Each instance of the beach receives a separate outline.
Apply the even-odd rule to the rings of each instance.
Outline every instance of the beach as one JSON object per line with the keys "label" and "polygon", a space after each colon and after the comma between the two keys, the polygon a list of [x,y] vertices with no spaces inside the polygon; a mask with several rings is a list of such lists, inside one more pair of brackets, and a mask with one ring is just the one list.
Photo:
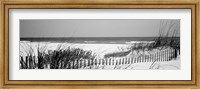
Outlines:
{"label": "beach", "polygon": [[[131,50],[129,48],[139,42],[135,42],[123,44],[105,44],[89,43],[85,44],[81,43],[76,43],[58,42],[37,42],[21,41],[20,44],[20,56],[25,58],[25,56],[27,56],[31,54],[31,56],[38,56],[38,49],[43,52],[46,53],[52,52],[52,51],[61,49],[63,50],[68,48],[69,47],[73,49],[74,48],[78,48],[82,49],[86,51],[91,51],[96,57],[96,59],[104,59],[105,55],[108,54],[124,52]],[[143,63],[144,62],[131,64],[115,65],[108,65],[104,66],[104,65],[93,66],[94,68],[103,69],[144,69],[151,69],[149,68],[156,69],[180,69],[180,56],[176,57],[178,58],[174,58],[170,61],[166,61],[154,62],[154,65],[153,62],[149,62]],[[146,51],[143,50],[135,52],[134,50],[125,56],[121,57],[119,57],[111,58],[115,60],[115,61],[124,58],[136,58],[141,56],[148,56],[153,55],[157,52],[172,49],[168,47],[165,47],[167,48],[161,50],[157,49],[154,49],[150,51],[146,50]],[[88,69],[88,67],[83,67],[79,69]],[[158,55],[162,56],[166,54],[157,54],[158,57]],[[147,43],[148,42],[143,42],[143,44]],[[172,54],[171,52],[170,54]]]}

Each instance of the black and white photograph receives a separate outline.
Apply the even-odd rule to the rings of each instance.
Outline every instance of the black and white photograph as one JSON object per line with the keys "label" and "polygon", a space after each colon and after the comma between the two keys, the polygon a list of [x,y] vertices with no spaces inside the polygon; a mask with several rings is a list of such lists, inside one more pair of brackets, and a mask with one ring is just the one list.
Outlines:
{"label": "black and white photograph", "polygon": [[20,25],[19,60],[19,69],[81,69],[81,70],[85,69],[122,70],[181,70],[180,43],[180,19],[20,19]]}

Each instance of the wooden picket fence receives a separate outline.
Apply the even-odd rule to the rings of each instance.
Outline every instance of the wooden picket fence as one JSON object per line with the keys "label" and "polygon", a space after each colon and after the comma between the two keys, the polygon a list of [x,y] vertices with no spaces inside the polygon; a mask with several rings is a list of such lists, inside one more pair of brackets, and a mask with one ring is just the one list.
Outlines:
{"label": "wooden picket fence", "polygon": [[[140,55],[136,57],[130,58],[124,57],[126,58],[112,58],[96,59],[79,59],[71,61],[67,64],[67,68],[70,69],[78,69],[87,67],[92,66],[105,66],[118,65],[122,65],[138,63],[155,62],[155,61],[160,62],[169,61],[173,59],[171,58],[174,58],[181,53],[179,52],[181,51],[177,51],[174,49],[167,49],[165,50],[159,51],[153,54],[147,55]],[[31,65],[33,67],[29,68],[26,69],[32,69],[37,68],[38,63],[37,59],[38,58],[34,56],[31,61],[30,59],[29,61],[30,56],[26,56],[25,59],[24,64],[26,64],[21,66],[27,66]],[[45,68],[50,69],[50,64],[46,64],[45,67]],[[20,58],[23,60],[23,57]]]}
{"label": "wooden picket fence", "polygon": [[138,63],[155,62],[155,61],[157,62],[161,62],[173,60],[171,59],[174,58],[181,53],[178,51],[176,55],[175,50],[176,49],[168,49],[166,50],[160,51],[153,54],[147,55],[141,55],[137,57],[131,58],[126,58],[128,57],[122,58],[114,58],[98,59],[90,60],[84,59],[80,60],[79,58],[79,60],[75,60],[70,62],[69,66],[70,70],[71,68],[74,69],[74,68],[77,69],[86,67],[91,66],[103,66],[122,65],[131,64]]}

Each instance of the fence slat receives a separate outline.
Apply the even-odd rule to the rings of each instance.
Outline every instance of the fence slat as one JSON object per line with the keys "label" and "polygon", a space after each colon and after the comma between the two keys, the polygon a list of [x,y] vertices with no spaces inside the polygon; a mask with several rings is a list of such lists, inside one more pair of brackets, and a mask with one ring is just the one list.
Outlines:
{"label": "fence slat", "polygon": [[116,60],[112,59],[112,64],[113,66],[115,62],[114,61]]}
{"label": "fence slat", "polygon": [[118,60],[116,60],[116,65],[120,65],[118,63]]}
{"label": "fence slat", "polygon": [[109,59],[109,65],[111,65],[111,59]]}

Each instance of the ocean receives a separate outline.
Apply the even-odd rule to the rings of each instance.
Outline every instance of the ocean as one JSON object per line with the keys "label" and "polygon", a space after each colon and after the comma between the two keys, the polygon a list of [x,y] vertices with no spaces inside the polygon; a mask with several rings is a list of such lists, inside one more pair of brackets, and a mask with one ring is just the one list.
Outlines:
{"label": "ocean", "polygon": [[[31,38],[26,38],[22,37],[24,38],[20,38],[20,41],[24,41],[37,42],[61,42],[76,43],[82,43],[86,44],[87,43],[102,44],[123,44],[128,42],[137,41],[153,41],[158,37],[60,37],[52,38],[48,37],[38,38],[35,37]],[[180,40],[180,37],[175,37],[176,40]]]}

